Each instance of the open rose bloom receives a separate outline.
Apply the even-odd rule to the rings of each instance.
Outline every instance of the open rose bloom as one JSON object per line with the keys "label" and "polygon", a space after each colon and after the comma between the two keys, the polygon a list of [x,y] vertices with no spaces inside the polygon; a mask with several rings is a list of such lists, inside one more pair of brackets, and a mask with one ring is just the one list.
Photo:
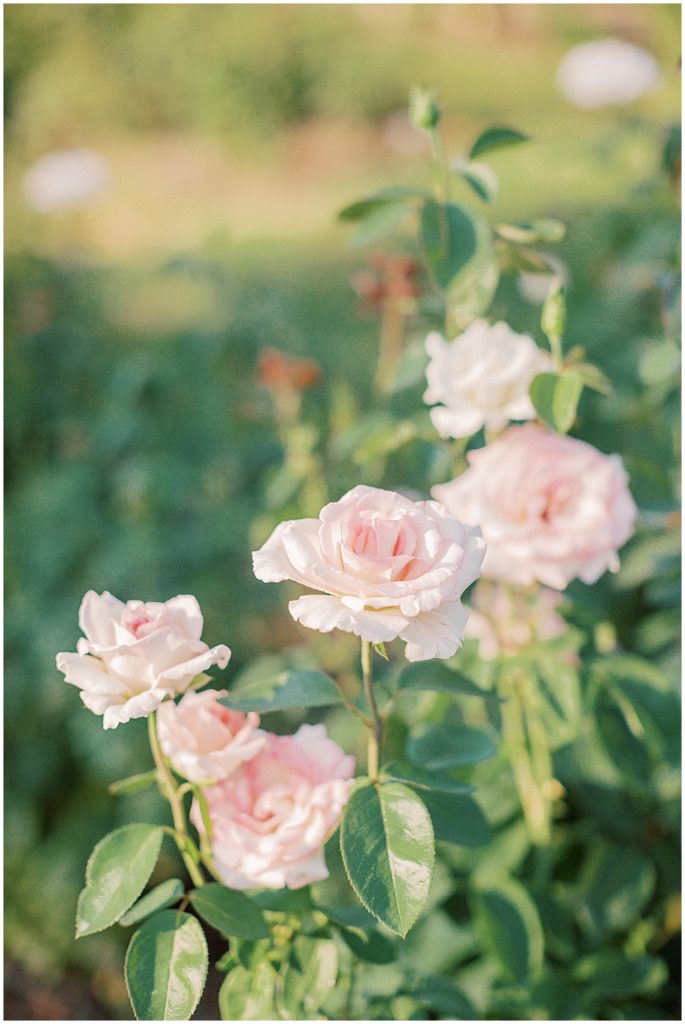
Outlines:
{"label": "open rose bloom", "polygon": [[455,515],[467,522],[480,524],[488,549],[483,565],[483,575],[525,586],[538,582],[562,591],[575,577],[591,585],[607,570],[619,570],[618,550],[633,533],[637,510],[628,487],[628,478],[619,455],[607,456],[583,441],[560,435],[537,424],[512,427],[492,443],[468,454],[469,469],[453,481],[434,487],[432,492]]}
{"label": "open rose bloom", "polygon": [[[255,757],[245,763],[227,780],[204,790],[212,828],[212,851],[214,862],[224,883],[234,889],[301,887],[328,877],[323,846],[337,826],[348,797],[354,769],[354,758],[346,755],[327,735],[324,725],[302,725],[293,736],[266,735],[265,745]],[[204,831],[201,815],[195,802],[190,816],[199,831]]]}
{"label": "open rose bloom", "polygon": [[169,700],[160,707],[157,716],[158,737],[161,748],[177,773],[196,784],[206,784],[226,779],[243,763],[256,755],[266,743],[266,734],[259,730],[260,718],[254,711],[246,715],[233,711],[219,703],[218,698],[227,696],[227,692],[208,689],[199,693],[192,691],[185,694],[177,705]]}
{"label": "open rose bloom", "polygon": [[459,600],[467,587],[478,577],[484,552],[484,543],[477,526],[464,526],[436,501],[414,502],[394,492],[358,485],[337,502],[326,505],[318,518],[282,522],[259,551],[253,554],[254,574],[265,583],[290,579],[323,594],[305,596],[289,603],[290,615],[305,626],[325,632],[338,628],[376,644],[400,637],[406,642],[405,656],[411,661],[451,657],[459,648],[468,614]]}
{"label": "open rose bloom", "polygon": [[146,717],[166,699],[183,693],[194,678],[214,664],[224,669],[230,657],[230,650],[225,644],[210,648],[201,639],[203,619],[197,599],[191,595],[179,596],[165,602],[120,601],[107,592],[100,594],[90,591],[85,595],[80,608],[79,623],[85,637],[78,640],[77,653],[62,652],[57,655],[57,668],[64,673],[67,682],[80,688],[82,701],[88,709],[102,716],[105,730],[135,718]]}
{"label": "open rose bloom", "polygon": [[492,325],[484,320],[476,320],[453,341],[447,341],[438,332],[431,332],[426,339],[426,352],[431,357],[426,372],[428,387],[423,396],[426,403],[438,405],[430,411],[431,419],[438,433],[445,438],[469,437],[484,426],[490,430],[500,430],[511,420],[530,420],[536,415],[528,393],[530,384],[536,375],[553,369],[550,354],[541,350],[530,336],[515,333],[504,321]]}

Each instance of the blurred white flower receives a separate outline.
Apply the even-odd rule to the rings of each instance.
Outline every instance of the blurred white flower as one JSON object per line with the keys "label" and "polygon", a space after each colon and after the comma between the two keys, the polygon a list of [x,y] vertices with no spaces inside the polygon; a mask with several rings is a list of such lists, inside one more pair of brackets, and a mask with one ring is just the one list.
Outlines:
{"label": "blurred white flower", "polygon": [[661,78],[659,67],[652,55],[645,50],[630,43],[612,38],[608,38],[574,46],[562,59],[557,72],[557,86],[570,102],[580,107],[589,109],[612,105],[625,105],[633,102],[657,85]]}
{"label": "blurred white flower", "polygon": [[23,179],[22,186],[26,204],[38,213],[51,213],[80,207],[102,192],[111,179],[108,164],[99,154],[87,149],[77,149],[54,152],[42,157],[28,170]]}

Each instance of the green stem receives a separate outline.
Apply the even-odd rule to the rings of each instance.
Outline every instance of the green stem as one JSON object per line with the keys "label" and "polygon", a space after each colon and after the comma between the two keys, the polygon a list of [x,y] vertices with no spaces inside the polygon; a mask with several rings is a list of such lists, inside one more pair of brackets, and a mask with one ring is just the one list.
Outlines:
{"label": "green stem", "polygon": [[439,182],[436,182],[436,197],[439,201],[448,202],[450,197],[450,171],[442,138],[439,128],[435,127],[430,131],[430,138],[433,158],[438,168],[440,176]]}
{"label": "green stem", "polygon": [[533,760],[529,751],[526,729],[526,718],[520,685],[522,681],[520,674],[516,673],[511,679],[511,686],[506,695],[507,699],[501,708],[505,745],[510,761],[529,834],[532,841],[536,846],[547,846],[550,841],[549,812],[548,800],[543,791],[543,781],[539,778],[536,769],[541,770],[540,749],[536,750],[537,762],[534,767]]}
{"label": "green stem", "polygon": [[158,773],[158,783],[161,793],[168,801],[170,805],[174,824],[176,842],[191,879],[196,887],[204,885],[204,879],[190,851],[194,845],[188,834],[183,806],[178,794],[174,780],[159,745],[156,726],[156,713],[148,715],[148,728],[150,745],[153,757]]}
{"label": "green stem", "polygon": [[364,691],[368,706],[372,716],[372,724],[368,741],[367,762],[367,769],[369,778],[376,779],[378,775],[379,760],[382,743],[382,723],[373,691],[372,680],[371,653],[371,642],[362,640],[361,645],[361,654],[362,674]]}

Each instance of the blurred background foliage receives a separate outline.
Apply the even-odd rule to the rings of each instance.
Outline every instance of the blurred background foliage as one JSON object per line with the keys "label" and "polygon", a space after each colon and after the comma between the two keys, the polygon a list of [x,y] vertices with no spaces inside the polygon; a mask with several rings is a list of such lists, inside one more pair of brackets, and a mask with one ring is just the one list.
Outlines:
{"label": "blurred background foliage", "polygon": [[[567,795],[560,811],[554,880],[539,894],[549,969],[535,984],[500,973],[468,881],[482,860],[524,872],[528,848],[517,832],[511,782],[498,757],[469,771],[479,784],[482,852],[444,842],[431,913],[412,933],[397,965],[367,967],[361,984],[377,1016],[677,1017],[679,520],[677,515],[680,397],[674,292],[679,227],[672,158],[664,148],[679,117],[679,5],[6,5],[6,929],[7,1015],[27,1018],[129,1017],[121,969],[124,929],[75,944],[74,904],[93,842],[110,827],[164,813],[149,793],[113,799],[106,785],[147,767],[145,723],[105,733],[53,667],[55,652],[75,648],[78,602],[89,588],[124,598],[196,593],[205,613],[205,639],[229,643],[234,656],[223,678],[228,685],[256,657],[285,653],[296,664],[319,662],[353,688],[356,685],[355,638],[304,633],[286,614],[287,588],[258,584],[251,572],[250,549],[282,518],[311,514],[358,481],[423,493],[450,474],[443,447],[421,435],[396,445],[396,425],[421,411],[422,384],[412,375],[380,407],[372,383],[377,357],[378,321],[361,308],[349,281],[367,254],[349,249],[334,212],[362,192],[397,182],[424,182],[425,152],[403,113],[411,86],[439,88],[449,151],[460,152],[490,122],[509,123],[534,136],[530,144],[493,158],[501,181],[494,218],[558,217],[569,225],[558,253],[568,271],[569,345],[581,344],[615,385],[612,397],[585,393],[575,433],[605,451],[621,453],[643,515],[620,572],[593,587],[571,587],[572,617],[591,665],[582,678],[584,706],[605,700],[572,742],[560,741],[554,767]],[[576,41],[618,34],[646,47],[661,63],[661,86],[627,111],[573,109],[554,89],[555,68]],[[108,161],[108,188],[79,210],[37,214],[24,201],[22,179],[34,160],[53,150],[89,147]],[[287,465],[269,390],[258,378],[259,354],[266,345],[318,362],[322,375],[304,394]],[[539,302],[526,298],[516,277],[502,278],[493,306],[514,328],[539,336]],[[638,729],[607,698],[597,698],[597,672],[607,674],[637,709]],[[327,716],[332,735],[361,754],[360,737],[337,713]],[[437,722],[446,711],[445,698],[424,695],[406,719],[421,714]],[[409,320],[408,337],[423,338],[431,314]],[[333,847],[331,892],[345,889]],[[396,996],[408,971],[417,979],[411,993]],[[463,656],[475,673],[484,671],[469,645]],[[395,251],[412,253],[411,243],[395,241]],[[296,715],[270,725],[296,727]]]}

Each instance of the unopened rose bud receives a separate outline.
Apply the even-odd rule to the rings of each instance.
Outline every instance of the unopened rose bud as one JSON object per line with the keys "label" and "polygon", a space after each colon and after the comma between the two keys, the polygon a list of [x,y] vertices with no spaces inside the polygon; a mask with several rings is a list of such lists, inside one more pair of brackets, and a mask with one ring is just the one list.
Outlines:
{"label": "unopened rose bud", "polygon": [[412,123],[419,129],[430,132],[438,125],[441,117],[441,112],[434,99],[433,94],[417,87],[411,92],[409,108],[409,116]]}

